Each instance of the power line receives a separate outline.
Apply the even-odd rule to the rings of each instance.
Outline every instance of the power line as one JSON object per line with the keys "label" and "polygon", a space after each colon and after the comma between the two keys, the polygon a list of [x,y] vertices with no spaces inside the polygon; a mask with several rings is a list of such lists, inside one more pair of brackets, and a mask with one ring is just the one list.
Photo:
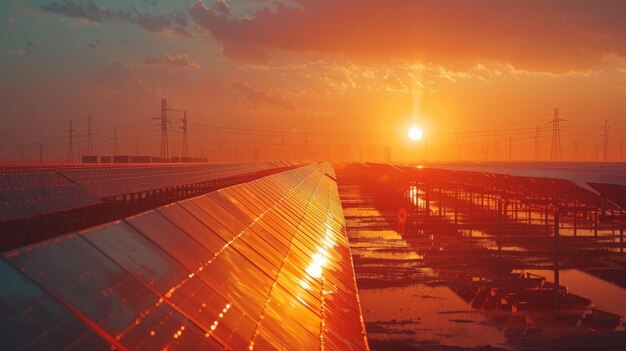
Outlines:
{"label": "power line", "polygon": [[117,135],[117,128],[118,127],[114,126],[113,142],[113,156],[118,155],[118,140],[120,139]]}
{"label": "power line", "polygon": [[462,150],[465,137],[465,133],[461,136],[460,137],[457,133],[456,138],[456,143],[458,155],[458,159],[460,162],[461,158],[461,152]]}
{"label": "power line", "polygon": [[181,120],[183,124],[181,128],[183,130],[182,153],[182,157],[185,158],[189,156],[188,135],[187,114],[186,110],[185,112],[184,110],[184,115],[182,119]]}
{"label": "power line", "polygon": [[537,126],[535,132],[535,138],[534,136],[535,142],[535,161],[539,161],[540,159],[540,127]]}
{"label": "power line", "polygon": [[67,160],[68,162],[72,162],[74,161],[73,142],[73,134],[75,131],[73,128],[72,124],[72,120],[70,120],[69,123],[69,127],[68,134],[69,132],[68,147],[68,153]]}
{"label": "power line", "polygon": [[513,160],[512,159],[512,138],[513,137],[509,136],[509,161]]}
{"label": "power line", "polygon": [[87,151],[88,155],[93,155],[93,140],[92,121],[92,116],[90,115],[88,116],[87,135]]}
{"label": "power line", "polygon": [[603,127],[603,134],[601,135],[603,143],[603,160],[607,162],[609,155],[609,131],[610,127],[608,123],[608,120],[605,120],[605,123]]}
{"label": "power line", "polygon": [[566,121],[565,119],[561,119],[560,116],[559,107],[554,108],[553,115],[553,119],[545,124],[552,124],[552,137],[551,152],[550,157],[551,161],[560,161],[562,158],[561,144],[560,135],[560,121]]}
{"label": "power line", "polygon": [[499,151],[498,138],[497,133],[494,133],[494,158],[495,160],[499,160],[500,156]]}
{"label": "power line", "polygon": [[574,140],[573,143],[573,160],[576,161],[578,160],[578,149],[580,145]]}
{"label": "power line", "polygon": [[152,118],[155,119],[159,119],[161,128],[161,136],[160,159],[168,159],[169,157],[168,127],[172,124],[168,117],[167,112],[169,110],[168,105],[166,99],[161,99],[161,113],[160,117]]}

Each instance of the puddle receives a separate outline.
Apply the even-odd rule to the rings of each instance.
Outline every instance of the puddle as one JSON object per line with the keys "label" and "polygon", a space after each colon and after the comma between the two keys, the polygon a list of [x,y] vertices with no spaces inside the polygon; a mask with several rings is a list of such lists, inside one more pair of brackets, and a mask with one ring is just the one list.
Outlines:
{"label": "puddle", "polygon": [[[553,276],[554,239],[543,213],[534,211],[515,213],[509,210],[506,217],[497,217],[497,203],[486,200],[482,203],[475,198],[464,203],[460,200],[452,205],[443,198],[427,194],[416,185],[407,186],[407,190],[395,195],[377,187],[342,186],[339,173],[341,201],[348,199],[349,207],[344,210],[362,308],[370,345],[375,350],[415,350],[502,349],[511,350],[546,349],[567,350],[580,349],[580,345],[594,345],[593,349],[620,349],[626,342],[621,316],[626,315],[626,289],[620,286],[626,279],[626,274],[620,269],[606,270],[606,259],[595,255],[592,231],[578,223],[577,238],[573,238],[571,223],[563,221],[560,261],[560,285],[555,287]],[[599,228],[604,243],[614,240],[606,228]],[[406,211],[406,223],[399,225],[400,211]],[[611,261],[613,266],[619,267],[621,261]]]}
{"label": "puddle", "polygon": [[[561,270],[559,273],[560,284],[566,286],[569,292],[577,295],[584,296],[592,300],[594,306],[603,310],[623,316],[626,316],[626,289],[617,286],[587,273],[577,270],[571,269],[569,270]],[[550,282],[554,282],[554,271],[548,270],[527,270],[527,272],[543,276]]]}
{"label": "puddle", "polygon": [[438,344],[475,347],[479,346],[504,344],[506,340],[502,332],[496,328],[487,325],[487,318],[476,311],[447,287],[433,287],[419,284],[411,286],[395,288],[369,289],[360,289],[359,294],[368,331],[368,336],[383,340],[393,339],[399,336],[393,331],[402,331],[401,336],[418,343],[424,341],[432,342],[436,340]]}

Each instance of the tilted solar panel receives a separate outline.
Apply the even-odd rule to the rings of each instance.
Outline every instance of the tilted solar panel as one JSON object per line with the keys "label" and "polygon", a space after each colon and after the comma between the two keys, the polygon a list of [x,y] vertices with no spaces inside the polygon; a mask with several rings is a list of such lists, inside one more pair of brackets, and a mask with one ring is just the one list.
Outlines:
{"label": "tilted solar panel", "polygon": [[[6,260],[25,275],[22,279],[31,280],[45,289],[45,297],[67,306],[73,315],[93,330],[99,330],[103,339],[115,347],[123,349],[260,349],[330,349],[367,350],[367,346],[350,252],[344,229],[344,220],[335,182],[324,174],[333,172],[327,165],[311,165],[220,190],[216,192],[166,206],[110,224],[10,252],[5,255]],[[1,301],[8,301],[13,297],[7,293]],[[30,321],[40,317],[33,311]]]}
{"label": "tilted solar panel", "polygon": [[53,170],[39,170],[33,171],[19,170],[0,173],[0,221],[56,212],[74,208],[88,206],[101,203],[100,199],[92,194],[83,186],[79,184],[74,184]]}

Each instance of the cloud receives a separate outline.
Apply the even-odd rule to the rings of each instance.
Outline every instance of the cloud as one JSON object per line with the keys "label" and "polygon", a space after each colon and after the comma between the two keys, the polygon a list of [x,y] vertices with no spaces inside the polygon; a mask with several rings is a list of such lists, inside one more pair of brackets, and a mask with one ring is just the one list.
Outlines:
{"label": "cloud", "polygon": [[100,23],[113,18],[115,15],[108,7],[100,7],[91,2],[84,2],[86,1],[77,2],[66,0],[58,1],[54,1],[50,3],[41,5],[41,8],[46,11],[74,18],[86,20]]}
{"label": "cloud", "polygon": [[341,91],[344,91],[349,88],[355,88],[356,84],[349,74],[345,72],[340,71],[338,72],[329,72],[324,75],[325,81],[332,87]]}
{"label": "cloud", "polygon": [[245,81],[235,80],[229,84],[229,87],[242,96],[242,103],[252,108],[276,108],[291,111],[297,110],[297,107],[294,102],[290,100],[281,92],[268,88],[255,88]]}
{"label": "cloud", "polygon": [[68,17],[97,23],[101,23],[109,21],[119,21],[137,25],[153,33],[172,35],[182,38],[188,38],[192,35],[187,31],[188,24],[187,15],[183,12],[178,12],[161,15],[157,15],[146,12],[140,12],[134,7],[129,10],[113,10],[105,6],[98,6],[90,0],[79,1],[67,0],[61,0],[42,5],[41,8],[45,11]]}
{"label": "cloud", "polygon": [[168,67],[176,69],[196,70],[201,68],[199,63],[189,58],[188,54],[166,54],[161,58],[155,58],[148,56],[145,57],[143,63],[148,66],[164,67]]}
{"label": "cloud", "polygon": [[295,5],[290,6],[279,4],[272,10],[263,8],[245,17],[236,17],[229,11],[226,3],[221,0],[210,6],[199,0],[188,10],[192,21],[205,30],[220,44],[225,55],[236,60],[252,60],[267,59],[272,51],[306,52],[332,54],[367,60],[407,60],[452,66],[460,62],[488,61],[509,63],[521,69],[540,71],[579,70],[589,69],[611,55],[626,56],[626,2],[619,0],[596,1],[574,0],[519,1],[411,0],[382,1],[376,0],[294,0]]}

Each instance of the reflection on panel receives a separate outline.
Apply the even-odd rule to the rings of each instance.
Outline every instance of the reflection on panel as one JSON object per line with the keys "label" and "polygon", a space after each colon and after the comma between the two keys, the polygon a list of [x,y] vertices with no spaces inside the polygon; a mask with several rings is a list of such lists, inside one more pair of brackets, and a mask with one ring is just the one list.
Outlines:
{"label": "reflection on panel", "polygon": [[193,184],[242,175],[274,168],[290,167],[297,164],[288,162],[260,162],[256,163],[214,163],[143,165],[134,164],[128,165],[53,165],[46,166],[34,165],[12,166],[8,168],[0,168],[0,220],[16,219],[41,214],[45,214],[89,206],[102,203],[102,198]]}
{"label": "reflection on panel", "polygon": [[[41,330],[72,327],[72,333],[59,334],[55,342],[62,345],[80,337],[86,348],[97,350],[100,346],[119,348],[154,350],[225,349],[342,349],[367,350],[367,346],[342,211],[332,175],[333,170],[328,165],[310,165],[173,204],[113,223],[8,253],[4,256],[13,267],[0,265],[0,274],[8,275],[14,286],[33,285],[31,299],[44,301],[58,310],[54,318],[40,316],[42,310],[33,309],[25,314],[24,320],[17,320],[9,327],[19,329],[34,321],[41,321]],[[23,300],[12,310],[4,306],[23,290],[16,288],[1,296],[0,322],[8,319],[33,301]],[[12,340],[18,347],[42,332],[33,327],[26,336],[15,335]],[[59,300],[68,310],[56,305]]]}
{"label": "reflection on panel", "polygon": [[75,350],[85,349],[94,350],[108,350],[111,346],[108,342],[94,332],[27,278],[23,276],[3,260],[0,260],[0,281],[2,285],[0,292],[0,348],[8,350],[22,349],[26,350],[61,349],[68,347]]}
{"label": "reflection on panel", "polygon": [[91,193],[81,184],[76,184],[61,176],[53,170],[24,170],[19,169],[10,171],[0,170],[0,220],[6,220],[26,217],[38,214],[45,214],[65,210],[71,208],[88,206],[101,203],[100,199]]}

